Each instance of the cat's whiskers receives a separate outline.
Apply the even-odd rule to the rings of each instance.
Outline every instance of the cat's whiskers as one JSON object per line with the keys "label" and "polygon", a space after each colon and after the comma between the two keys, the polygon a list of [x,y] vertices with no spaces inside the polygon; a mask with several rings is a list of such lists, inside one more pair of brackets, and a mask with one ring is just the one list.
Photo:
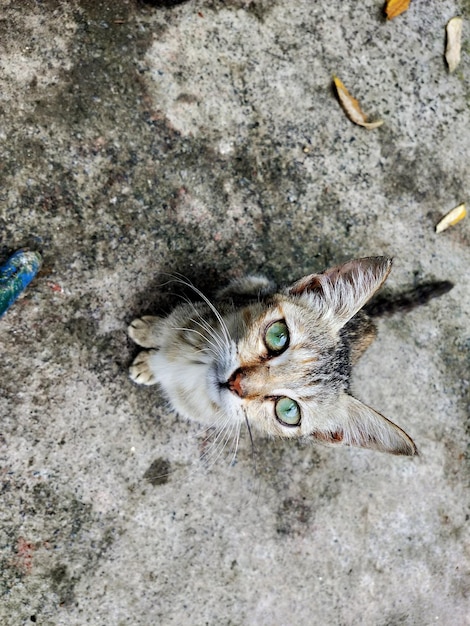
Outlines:
{"label": "cat's whiskers", "polygon": [[217,441],[220,437],[222,432],[224,431],[231,420],[230,416],[226,415],[221,411],[217,412],[217,417],[215,421],[203,431],[208,434],[207,435],[208,440],[212,431],[216,431],[215,440],[211,441],[211,445]]}
{"label": "cat's whiskers", "polygon": [[215,316],[219,323],[222,332],[226,342],[226,346],[229,348],[231,341],[230,333],[226,324],[222,316],[214,305],[206,295],[201,291],[197,288],[187,279],[181,278],[177,275],[170,275],[175,281],[188,287],[194,291],[209,307]]}
{"label": "cat's whiskers", "polygon": [[232,422],[230,425],[226,424],[223,430],[218,434],[209,451],[203,458],[206,464],[210,458],[210,462],[207,466],[208,469],[211,469],[222,455],[230,441],[233,440],[233,435],[237,425]]}
{"label": "cat's whiskers", "polygon": [[217,345],[218,349],[218,356],[222,356],[224,352],[228,347],[223,342],[221,338],[209,324],[203,319],[201,315],[199,315],[200,321],[193,318],[189,320],[196,324],[206,331],[209,336],[214,340]]}
{"label": "cat's whiskers", "polygon": [[[209,439],[209,431],[213,430],[217,431],[215,437],[210,443],[208,450],[204,452],[201,458],[205,463],[210,462],[207,468],[212,468],[232,440],[232,452],[230,465],[234,464],[237,456],[240,440],[242,422],[234,419],[228,416],[220,423],[220,417],[225,417],[224,413],[220,413],[212,425],[205,430]],[[253,456],[254,458],[254,445],[250,426],[244,408],[243,410],[245,419],[250,437]]]}
{"label": "cat's whiskers", "polygon": [[222,356],[225,350],[230,350],[230,342],[226,343],[226,339],[225,335],[221,337],[219,333],[216,332],[204,318],[200,312],[198,311],[193,302],[191,302],[188,298],[184,296],[179,296],[190,306],[191,306],[198,319],[190,318],[190,321],[198,325],[206,331],[211,338],[215,340],[218,345],[220,350],[217,354],[217,356]]}
{"label": "cat's whiskers", "polygon": [[216,421],[213,425],[205,430],[207,434],[207,441],[209,438],[209,431],[215,428],[216,432],[215,438],[211,441],[208,450],[200,457],[205,463],[209,462],[208,468],[213,466],[224,451],[230,441],[234,441],[234,453],[230,464],[233,464],[238,448],[240,433],[240,425],[229,417],[220,412],[219,417],[225,417],[222,423]]}
{"label": "cat's whiskers", "polygon": [[172,327],[173,330],[184,332],[189,332],[194,333],[202,338],[206,344],[208,344],[197,350],[194,351],[197,353],[206,353],[210,352],[217,358],[220,354],[220,353],[217,345],[213,343],[210,339],[198,330],[186,327]]}
{"label": "cat's whiskers", "polygon": [[248,418],[245,408],[243,411],[248,432],[250,440],[252,453],[252,459],[254,470],[255,476],[256,474],[256,459],[254,442],[250,424]]}
{"label": "cat's whiskers", "polygon": [[241,430],[241,424],[237,424],[236,432],[235,437],[235,441],[232,459],[230,463],[232,466],[235,462],[238,450],[240,438]]}
{"label": "cat's whiskers", "polygon": [[[230,460],[230,465],[234,464],[238,453],[241,431],[242,422],[229,419],[224,420],[221,425],[216,422],[205,430],[206,434],[212,429],[216,430],[215,438],[210,442],[210,446],[200,458],[206,465],[207,469],[211,469],[222,455],[224,451],[232,440],[233,443],[231,459]],[[251,429],[246,415],[244,410],[245,420],[249,434],[252,451],[252,458],[254,465],[254,469],[256,474],[256,466],[255,449]],[[208,433],[207,439],[211,436]]]}
{"label": "cat's whiskers", "polygon": [[203,432],[208,433],[208,437],[211,432],[214,431],[218,432],[225,427],[229,423],[231,419],[229,415],[225,414],[221,408],[215,414],[215,418],[213,422],[206,427]]}

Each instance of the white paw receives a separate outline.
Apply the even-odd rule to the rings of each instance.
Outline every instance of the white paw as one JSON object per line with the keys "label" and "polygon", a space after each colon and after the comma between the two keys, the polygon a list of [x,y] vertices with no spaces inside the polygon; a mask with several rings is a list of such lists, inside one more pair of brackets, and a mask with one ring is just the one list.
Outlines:
{"label": "white paw", "polygon": [[130,377],[135,383],[145,385],[154,385],[157,381],[149,365],[149,360],[151,356],[156,351],[151,350],[149,351],[141,351],[137,356],[130,367],[129,372]]}
{"label": "white paw", "polygon": [[134,342],[143,347],[148,348],[157,347],[154,335],[154,329],[159,318],[154,316],[144,316],[144,317],[133,320],[128,328],[128,334]]}

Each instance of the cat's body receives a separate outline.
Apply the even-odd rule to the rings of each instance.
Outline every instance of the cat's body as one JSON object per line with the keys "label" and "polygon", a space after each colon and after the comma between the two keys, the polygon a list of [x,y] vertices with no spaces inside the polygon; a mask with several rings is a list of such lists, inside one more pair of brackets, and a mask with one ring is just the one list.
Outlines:
{"label": "cat's body", "polygon": [[208,301],[178,305],[168,317],[144,317],[136,320],[129,326],[129,334],[136,343],[149,350],[139,352],[130,369],[130,377],[139,384],[160,384],[177,413],[203,424],[237,432],[245,422],[268,435],[287,437],[307,437],[322,443],[354,445],[400,454],[416,455],[416,447],[408,435],[390,421],[349,394],[350,368],[376,336],[375,324],[361,309],[386,279],[391,268],[391,260],[381,256],[353,261],[318,274],[309,275],[281,291],[264,277],[254,276],[236,281],[220,292],[214,305]]}

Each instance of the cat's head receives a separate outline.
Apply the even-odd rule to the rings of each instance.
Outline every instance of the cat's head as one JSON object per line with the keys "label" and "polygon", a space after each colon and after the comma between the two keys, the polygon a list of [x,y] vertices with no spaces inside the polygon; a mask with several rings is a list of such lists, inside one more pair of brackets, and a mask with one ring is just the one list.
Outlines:
{"label": "cat's head", "polygon": [[219,380],[221,403],[226,413],[244,420],[266,434],[288,438],[305,437],[322,443],[366,447],[397,454],[416,455],[416,447],[406,433],[377,412],[363,404],[348,393],[352,351],[361,351],[361,341],[368,345],[367,330],[358,325],[349,333],[347,325],[369,299],[380,287],[390,272],[391,260],[382,256],[352,261],[319,274],[306,276],[281,292],[244,307],[226,318],[231,336],[236,336],[236,350],[224,375],[225,380]]}

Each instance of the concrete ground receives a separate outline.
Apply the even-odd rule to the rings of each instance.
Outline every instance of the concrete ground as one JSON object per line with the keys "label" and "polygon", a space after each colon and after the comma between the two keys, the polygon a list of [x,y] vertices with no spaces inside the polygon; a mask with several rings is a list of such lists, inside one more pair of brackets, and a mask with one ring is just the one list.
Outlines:
{"label": "concrete ground", "polygon": [[[42,252],[44,267],[27,292],[0,321],[0,623],[5,626],[39,625],[382,626],[470,625],[469,268],[470,219],[436,236],[434,226],[448,210],[470,198],[470,4],[468,0],[412,1],[409,11],[387,23],[381,0],[189,0],[185,2],[121,0],[0,0],[0,263],[21,246]],[[124,329],[135,316],[168,308],[174,299],[162,273],[179,271],[208,293],[246,271],[262,271],[283,282],[354,256],[392,254],[396,264],[387,285],[393,292],[428,279],[451,279],[455,289],[423,309],[380,321],[380,336],[354,371],[354,393],[406,429],[419,446],[420,458],[400,458],[359,450],[333,450],[254,437],[254,454],[245,432],[234,464],[227,450],[208,467],[200,458],[207,446],[202,428],[172,414],[158,390],[134,386],[126,371],[136,352]],[[332,75],[338,75],[372,119],[383,118],[383,127],[369,131],[348,121],[332,90]],[[451,75],[443,59],[446,21],[457,14],[464,17],[462,63]]]}

